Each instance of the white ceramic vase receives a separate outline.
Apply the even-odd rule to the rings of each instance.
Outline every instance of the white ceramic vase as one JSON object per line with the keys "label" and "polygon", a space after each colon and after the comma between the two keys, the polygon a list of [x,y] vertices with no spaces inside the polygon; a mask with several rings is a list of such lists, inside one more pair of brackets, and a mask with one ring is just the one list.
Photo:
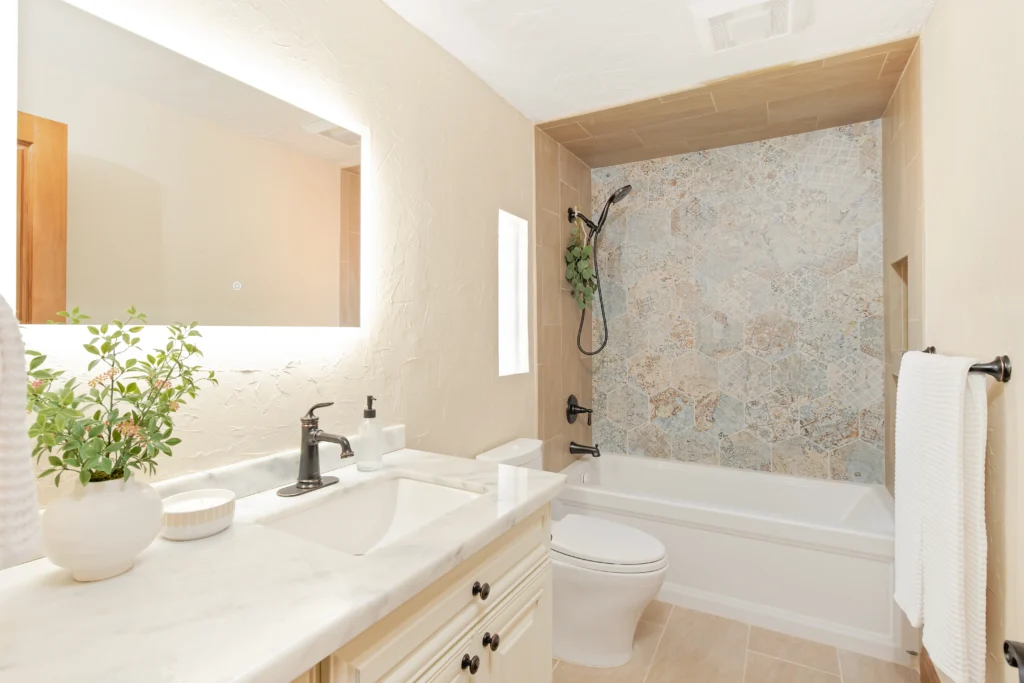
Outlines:
{"label": "white ceramic vase", "polygon": [[54,564],[71,571],[74,579],[81,581],[98,581],[124,573],[132,567],[135,559],[156,537],[161,527],[162,503],[160,496],[153,487],[132,477],[127,482],[122,479],[91,483],[86,486],[75,480],[74,489],[57,499],[46,510],[42,519],[44,551]]}

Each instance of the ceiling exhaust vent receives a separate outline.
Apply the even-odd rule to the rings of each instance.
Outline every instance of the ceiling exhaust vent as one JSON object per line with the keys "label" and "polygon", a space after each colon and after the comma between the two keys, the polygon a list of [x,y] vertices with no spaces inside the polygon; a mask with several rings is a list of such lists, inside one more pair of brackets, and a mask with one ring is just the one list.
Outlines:
{"label": "ceiling exhaust vent", "polygon": [[323,136],[349,147],[354,147],[359,145],[361,141],[361,137],[345,128],[324,120],[317,120],[303,125],[303,129],[307,132],[314,134]]}
{"label": "ceiling exhaust vent", "polygon": [[805,3],[800,0],[701,0],[690,5],[699,31],[709,48],[717,52],[755,43],[792,33],[801,28],[799,18],[804,13],[796,11]]}

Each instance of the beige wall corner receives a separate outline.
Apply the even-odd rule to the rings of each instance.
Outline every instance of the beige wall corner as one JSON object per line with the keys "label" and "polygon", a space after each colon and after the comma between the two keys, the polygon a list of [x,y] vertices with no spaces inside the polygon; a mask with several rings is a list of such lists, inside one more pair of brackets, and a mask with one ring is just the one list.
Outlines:
{"label": "beige wall corner", "polygon": [[[1024,69],[1024,44],[1019,37],[1024,21],[1024,4],[1016,0],[939,0],[923,32],[920,55],[924,210],[923,324],[924,343],[936,346],[941,353],[976,357],[987,362],[1000,353],[1024,363],[1024,218],[1024,131],[1021,124],[1024,93],[1018,82]],[[988,587],[988,683],[1016,683],[1018,674],[1001,660],[1002,639],[1024,640],[1024,509],[1020,502],[1024,479],[1021,456],[1024,417],[1023,382],[1018,378],[1007,384],[989,384],[989,427],[987,477],[987,518],[989,541]]]}

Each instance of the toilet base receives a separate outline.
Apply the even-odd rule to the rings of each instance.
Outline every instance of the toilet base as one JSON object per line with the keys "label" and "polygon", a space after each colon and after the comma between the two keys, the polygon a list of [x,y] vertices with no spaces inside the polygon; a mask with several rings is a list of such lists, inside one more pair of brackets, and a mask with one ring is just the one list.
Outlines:
{"label": "toilet base", "polygon": [[665,579],[667,567],[646,573],[616,574],[577,567],[552,557],[554,581],[554,655],[558,660],[589,667],[616,667],[626,663],[631,659],[636,628],[645,608],[658,593]]}

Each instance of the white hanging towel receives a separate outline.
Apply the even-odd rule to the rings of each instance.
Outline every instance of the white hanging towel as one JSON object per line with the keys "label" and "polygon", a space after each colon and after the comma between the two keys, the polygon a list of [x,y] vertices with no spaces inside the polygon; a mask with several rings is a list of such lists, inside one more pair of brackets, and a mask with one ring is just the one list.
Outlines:
{"label": "white hanging towel", "polygon": [[0,296],[0,570],[39,556],[40,532],[40,519],[34,472],[31,457],[31,447],[27,432],[26,401],[26,373],[24,347],[17,319],[6,301]]}
{"label": "white hanging towel", "polygon": [[985,621],[987,544],[984,515],[984,476],[987,417],[985,376],[968,374],[976,360],[912,352],[905,354],[901,366],[897,396],[896,439],[896,600],[914,626],[924,625],[923,641],[937,667],[957,683],[985,683]]}
{"label": "white hanging towel", "polygon": [[914,628],[920,628],[923,616],[922,502],[921,498],[923,469],[921,445],[928,399],[925,387],[928,354],[911,350],[902,356],[897,389],[895,428],[895,599]]}

